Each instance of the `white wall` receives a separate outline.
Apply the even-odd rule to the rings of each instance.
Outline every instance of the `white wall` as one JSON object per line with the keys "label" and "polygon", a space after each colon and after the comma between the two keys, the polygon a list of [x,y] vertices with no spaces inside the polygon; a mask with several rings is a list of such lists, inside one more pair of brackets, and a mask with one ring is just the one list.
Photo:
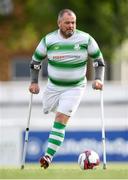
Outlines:
{"label": "white wall", "polygon": [[[17,82],[0,83],[0,124],[3,126],[10,126],[25,127],[27,122],[28,109],[28,105],[30,96],[28,89],[29,83],[28,81],[19,81]],[[117,82],[105,82],[104,93],[104,114],[107,128],[124,128],[128,127],[128,84],[121,84]],[[76,113],[71,119],[69,123],[69,128],[81,127],[86,128],[90,127],[91,128],[96,128],[94,127],[100,128],[101,123],[100,120],[101,109],[100,108],[100,92],[92,89],[91,86],[91,82],[88,82],[87,88],[85,89],[85,93],[80,106]],[[34,96],[31,121],[31,126],[35,128],[35,127],[48,128],[54,118],[54,114],[44,115],[42,111],[42,92],[46,84],[46,80],[42,83],[40,83],[41,90],[40,94]]]}

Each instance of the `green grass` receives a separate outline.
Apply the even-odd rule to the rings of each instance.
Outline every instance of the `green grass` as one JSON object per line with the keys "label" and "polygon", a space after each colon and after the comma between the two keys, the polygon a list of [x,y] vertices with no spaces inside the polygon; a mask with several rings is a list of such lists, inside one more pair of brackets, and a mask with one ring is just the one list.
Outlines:
{"label": "green grass", "polygon": [[41,169],[38,164],[32,165],[25,165],[25,169],[23,170],[22,170],[19,168],[0,168],[0,179],[128,179],[128,164],[107,164],[107,169],[105,170],[103,170],[102,165],[101,165],[95,169],[91,170],[81,170],[77,164],[55,164],[53,163],[47,170]]}

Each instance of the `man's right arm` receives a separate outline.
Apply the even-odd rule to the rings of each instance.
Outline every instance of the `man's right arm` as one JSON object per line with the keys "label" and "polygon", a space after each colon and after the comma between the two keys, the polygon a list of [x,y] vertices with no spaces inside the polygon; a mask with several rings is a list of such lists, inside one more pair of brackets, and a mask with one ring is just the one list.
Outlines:
{"label": "man's right arm", "polygon": [[31,83],[29,89],[30,92],[36,94],[40,93],[39,92],[39,88],[38,83],[39,70],[41,69],[41,64],[43,59],[44,60],[47,54],[47,49],[45,41],[45,38],[43,38],[38,45],[32,57],[32,60],[30,64],[30,73]]}
{"label": "man's right arm", "polygon": [[37,61],[32,60],[30,64],[30,73],[31,83],[29,87],[29,91],[34,94],[38,94],[40,89],[39,90],[38,81],[39,72],[41,68],[41,63]]}
{"label": "man's right arm", "polygon": [[41,70],[41,63],[37,61],[32,60],[30,64],[30,71],[31,83],[38,83],[38,79],[40,68]]}

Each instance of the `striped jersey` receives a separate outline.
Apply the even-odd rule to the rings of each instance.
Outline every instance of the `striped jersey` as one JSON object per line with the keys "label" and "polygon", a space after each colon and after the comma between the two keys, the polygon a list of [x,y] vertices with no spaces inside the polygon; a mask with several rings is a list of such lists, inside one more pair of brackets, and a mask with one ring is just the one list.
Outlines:
{"label": "striped jersey", "polygon": [[56,31],[46,35],[40,42],[35,51],[32,57],[33,60],[36,61],[40,62],[46,58],[48,59],[48,85],[54,87],[59,86],[57,87],[65,88],[84,85],[86,82],[86,75],[87,63],[88,57],[91,57],[93,61],[94,60],[98,58],[102,58],[102,54],[96,42],[93,37],[92,38],[89,34],[79,30],[75,30],[74,34],[70,37],[66,39],[62,37],[61,33],[60,35],[60,30],[56,30]]}

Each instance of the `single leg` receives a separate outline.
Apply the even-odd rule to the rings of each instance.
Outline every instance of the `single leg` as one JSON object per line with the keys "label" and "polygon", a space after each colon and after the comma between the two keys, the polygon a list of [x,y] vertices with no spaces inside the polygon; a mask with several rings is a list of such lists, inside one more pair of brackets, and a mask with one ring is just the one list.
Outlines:
{"label": "single leg", "polygon": [[65,134],[65,129],[67,122],[69,118],[70,117],[66,115],[58,112],[56,115],[55,121],[53,125],[52,129],[49,136],[48,142],[48,146],[46,151],[45,156],[43,156],[40,160],[41,167],[45,168],[44,169],[48,168],[48,167],[52,160],[54,156],[59,149],[64,140]]}

